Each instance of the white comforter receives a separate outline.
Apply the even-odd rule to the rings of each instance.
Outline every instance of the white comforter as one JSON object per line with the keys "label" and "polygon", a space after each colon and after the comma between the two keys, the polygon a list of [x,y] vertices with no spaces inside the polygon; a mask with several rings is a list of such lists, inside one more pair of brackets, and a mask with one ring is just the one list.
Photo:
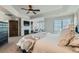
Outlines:
{"label": "white comforter", "polygon": [[39,32],[41,33],[31,34],[27,35],[21,38],[16,45],[22,49],[24,49],[23,43],[24,44],[26,40],[27,42],[29,38],[30,40],[30,37],[32,37],[36,39],[41,39],[45,37],[47,37],[45,36],[49,33],[43,32]]}
{"label": "white comforter", "polygon": [[60,33],[51,34],[53,33],[47,33],[45,37],[41,39],[41,40],[52,43],[53,45],[57,46],[57,45],[59,41],[59,39]]}
{"label": "white comforter", "polygon": [[60,33],[54,34],[48,33],[45,35],[47,36],[37,41],[34,47],[33,52],[34,53],[72,53],[73,52],[70,48],[66,47],[62,47],[58,46],[59,39]]}
{"label": "white comforter", "polygon": [[20,46],[22,50],[23,48],[24,50],[23,46],[23,42],[27,40],[26,38],[31,36],[36,39],[37,38],[40,40],[37,40],[35,44],[33,49],[33,53],[37,53],[40,52],[38,53],[45,52],[43,53],[52,52],[73,52],[67,48],[63,47],[65,48],[61,47],[57,47],[59,46],[57,45],[59,41],[59,39],[60,33],[55,34],[44,32],[39,32],[41,33],[32,34],[25,36],[21,39],[19,41],[17,44],[17,46]]}

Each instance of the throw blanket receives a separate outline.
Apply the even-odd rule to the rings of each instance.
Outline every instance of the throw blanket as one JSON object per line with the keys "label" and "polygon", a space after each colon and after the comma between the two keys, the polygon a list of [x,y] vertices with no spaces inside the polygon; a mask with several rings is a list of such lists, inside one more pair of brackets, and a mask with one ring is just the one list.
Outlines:
{"label": "throw blanket", "polygon": [[28,52],[32,52],[33,47],[36,41],[37,40],[31,37],[28,38],[24,37],[17,43],[17,46],[21,48],[22,50],[26,50]]}

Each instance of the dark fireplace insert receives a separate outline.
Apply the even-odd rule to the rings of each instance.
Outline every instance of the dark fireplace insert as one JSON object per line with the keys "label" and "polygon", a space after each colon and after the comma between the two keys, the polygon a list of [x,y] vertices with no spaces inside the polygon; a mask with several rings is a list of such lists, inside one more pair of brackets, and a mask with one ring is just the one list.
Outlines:
{"label": "dark fireplace insert", "polygon": [[24,30],[24,35],[25,35],[29,34],[29,30]]}

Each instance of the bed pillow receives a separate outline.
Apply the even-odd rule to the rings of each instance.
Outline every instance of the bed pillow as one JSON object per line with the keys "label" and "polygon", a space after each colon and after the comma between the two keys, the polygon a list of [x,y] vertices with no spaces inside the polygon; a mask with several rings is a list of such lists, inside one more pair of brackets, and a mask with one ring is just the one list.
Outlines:
{"label": "bed pillow", "polygon": [[74,32],[74,28],[73,24],[72,24],[68,26],[63,30],[66,30],[62,32],[60,36],[60,39],[58,40],[60,40],[58,45],[61,46],[67,46],[70,42],[75,36]]}
{"label": "bed pillow", "polygon": [[23,49],[24,49],[28,52],[30,52],[30,49],[31,51],[33,47],[36,41],[36,40],[32,38],[33,39],[29,39],[23,43]]}
{"label": "bed pillow", "polygon": [[75,37],[69,44],[70,47],[72,47],[72,50],[76,52],[79,52],[79,39]]}
{"label": "bed pillow", "polygon": [[23,44],[23,49],[28,50],[29,48],[32,44],[32,42],[30,41],[25,41]]}
{"label": "bed pillow", "polygon": [[70,46],[72,46],[79,47],[79,40],[76,38],[70,42],[69,45]]}
{"label": "bed pillow", "polygon": [[60,40],[58,45],[61,46],[67,46],[74,37],[74,32],[69,30],[69,31],[66,32],[62,34],[61,35],[59,40]]}

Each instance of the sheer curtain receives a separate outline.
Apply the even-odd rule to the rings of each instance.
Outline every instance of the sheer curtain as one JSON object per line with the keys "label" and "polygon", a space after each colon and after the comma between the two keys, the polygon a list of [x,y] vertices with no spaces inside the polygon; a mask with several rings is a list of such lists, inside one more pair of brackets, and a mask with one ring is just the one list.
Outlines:
{"label": "sheer curtain", "polygon": [[55,26],[53,27],[54,29],[53,28],[54,32],[55,33],[61,32],[64,28],[70,24],[74,24],[74,16],[73,15],[69,15],[71,16],[59,17],[55,19],[54,20],[53,25]]}

